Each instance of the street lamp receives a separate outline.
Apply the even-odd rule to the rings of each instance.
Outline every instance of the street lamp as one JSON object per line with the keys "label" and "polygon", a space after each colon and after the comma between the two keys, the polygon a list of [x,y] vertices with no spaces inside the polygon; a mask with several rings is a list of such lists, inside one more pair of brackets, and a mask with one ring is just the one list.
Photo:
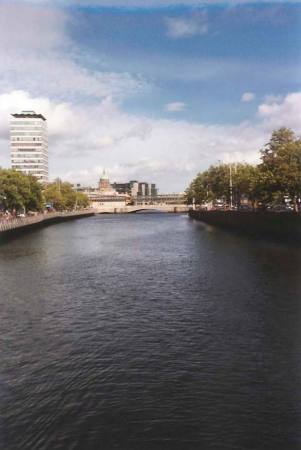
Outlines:
{"label": "street lamp", "polygon": [[233,188],[232,171],[232,165],[230,162],[230,178],[229,182],[230,194],[230,209],[234,208],[233,207]]}

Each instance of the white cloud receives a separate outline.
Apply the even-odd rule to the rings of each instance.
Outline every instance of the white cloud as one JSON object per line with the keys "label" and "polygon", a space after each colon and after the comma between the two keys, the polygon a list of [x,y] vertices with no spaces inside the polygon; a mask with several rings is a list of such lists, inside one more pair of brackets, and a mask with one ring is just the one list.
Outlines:
{"label": "white cloud", "polygon": [[165,110],[169,112],[180,112],[185,110],[186,108],[186,104],[182,102],[173,102],[165,105]]}
{"label": "white cloud", "polygon": [[258,109],[258,124],[244,123],[236,125],[225,125],[193,123],[183,120],[172,120],[154,119],[127,114],[109,97],[101,101],[96,105],[79,105],[69,102],[54,102],[45,97],[33,97],[25,91],[15,91],[0,95],[0,165],[9,166],[8,119],[10,113],[26,109],[33,109],[47,116],[49,135],[50,169],[52,179],[59,175],[64,179],[85,184],[95,184],[103,168],[107,169],[112,181],[137,179],[156,182],[162,192],[184,190],[196,173],[219,161],[238,161],[257,162],[259,155],[259,150],[269,138],[272,129],[285,125],[295,128],[297,132],[301,131],[301,93],[290,94],[280,102],[273,104],[263,103]]}
{"label": "white cloud", "polygon": [[279,95],[269,94],[271,95],[266,95],[264,98],[264,103],[269,104],[271,104],[277,102],[281,102],[283,100],[283,96]]}
{"label": "white cloud", "polygon": [[40,95],[47,94],[63,98],[67,98],[77,96],[88,96],[100,98],[108,96],[112,96],[120,99],[128,96],[133,95],[148,89],[147,83],[141,78],[133,76],[127,73],[117,73],[90,71],[82,67],[70,60],[66,60],[57,55],[48,55],[39,59],[31,55],[25,57],[19,54],[11,55],[7,54],[0,60],[0,69],[2,76],[0,83],[0,90],[9,90],[18,87],[18,89],[27,89]]}
{"label": "white cloud", "polygon": [[278,128],[282,127],[286,127],[293,128],[297,133],[301,133],[301,92],[287,94],[286,98],[278,97],[269,97],[266,102],[260,105],[258,109],[258,116],[262,121],[264,127],[268,129]]}
{"label": "white cloud", "polygon": [[244,92],[241,98],[242,103],[243,102],[250,102],[254,100],[255,98],[255,94],[251,92]]}
{"label": "white cloud", "polygon": [[[79,96],[88,96],[100,98],[111,96],[121,99],[125,97],[139,93],[149,88],[148,83],[139,76],[134,76],[129,73],[118,73],[106,71],[90,70],[78,63],[82,55],[78,54],[78,49],[74,48],[66,30],[70,18],[63,10],[26,4],[14,3],[6,3],[0,4],[0,91],[8,91],[17,89],[33,91],[38,95],[49,95],[62,98],[67,98]],[[22,16],[22,20],[15,19]]]}
{"label": "white cloud", "polygon": [[63,11],[52,8],[46,6],[42,7],[13,2],[9,3],[4,1],[0,5],[0,51],[6,52],[18,50],[30,52],[48,50],[53,49],[68,45],[70,42],[65,33],[65,28],[68,20],[68,16]]}
{"label": "white cloud", "polygon": [[170,17],[166,18],[167,34],[170,38],[178,39],[179,38],[189,38],[198,35],[203,35],[207,33],[208,29],[208,23],[207,16],[205,12],[202,12],[195,14],[191,17]]}
{"label": "white cloud", "polygon": [[281,99],[261,104],[258,109],[258,122],[254,124],[247,122],[236,125],[226,125],[191,123],[187,121],[154,119],[127,114],[109,97],[101,101],[96,105],[79,105],[69,102],[54,102],[45,97],[34,97],[23,91],[14,91],[0,95],[0,166],[9,166],[8,120],[11,113],[25,109],[33,109],[47,116],[49,135],[50,171],[52,179],[59,175],[64,179],[85,184],[95,184],[103,168],[107,169],[111,179],[119,181],[133,179],[147,180],[156,182],[162,192],[184,190],[196,173],[219,161],[236,161],[257,162],[259,157],[259,150],[268,140],[272,131],[282,126],[292,127],[297,133],[301,133],[301,93],[292,93]]}

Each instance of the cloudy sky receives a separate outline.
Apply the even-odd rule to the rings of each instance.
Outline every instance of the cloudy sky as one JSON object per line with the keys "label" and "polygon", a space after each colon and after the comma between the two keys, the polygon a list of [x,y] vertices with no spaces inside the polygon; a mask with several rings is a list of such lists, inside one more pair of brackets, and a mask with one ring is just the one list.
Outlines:
{"label": "cloudy sky", "polygon": [[0,0],[0,166],[9,168],[9,114],[30,109],[45,114],[48,120],[50,165],[50,176],[93,185],[105,167],[112,181],[135,179],[157,183],[161,192],[181,192],[198,172],[219,161],[257,161],[259,148],[266,143],[272,130],[284,126],[293,128],[297,134],[301,134],[301,1],[227,1],[209,0],[201,2],[190,0],[22,0]]}

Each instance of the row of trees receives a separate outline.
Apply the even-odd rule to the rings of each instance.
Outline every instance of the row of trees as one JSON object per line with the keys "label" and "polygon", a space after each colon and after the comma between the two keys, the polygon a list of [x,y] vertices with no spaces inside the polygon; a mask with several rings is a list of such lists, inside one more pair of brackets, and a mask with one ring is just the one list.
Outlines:
{"label": "row of trees", "polygon": [[270,140],[261,151],[261,162],[257,166],[243,163],[237,164],[221,164],[209,167],[209,169],[197,175],[188,188],[186,192],[187,200],[190,204],[194,198],[197,204],[203,204],[220,199],[224,199],[229,205],[231,202],[231,196],[234,204],[239,205],[243,198],[247,198],[255,208],[259,204],[265,205],[272,203],[282,203],[288,198],[294,203],[296,211],[299,207],[301,195],[301,139],[296,137],[292,130],[286,128],[282,128],[273,132]]}
{"label": "row of trees", "polygon": [[39,183],[35,177],[13,170],[0,168],[0,210],[20,212],[35,211],[43,211],[47,205],[57,210],[70,210],[89,206],[89,201],[86,195],[74,191],[71,184],[66,182],[61,182],[61,179],[43,186]]}
{"label": "row of trees", "polygon": [[55,182],[47,184],[47,185],[44,191],[44,196],[47,204],[56,210],[68,210],[78,208],[83,208],[89,206],[89,200],[87,196],[83,193],[74,191],[71,184],[67,182],[62,182],[59,178]]}

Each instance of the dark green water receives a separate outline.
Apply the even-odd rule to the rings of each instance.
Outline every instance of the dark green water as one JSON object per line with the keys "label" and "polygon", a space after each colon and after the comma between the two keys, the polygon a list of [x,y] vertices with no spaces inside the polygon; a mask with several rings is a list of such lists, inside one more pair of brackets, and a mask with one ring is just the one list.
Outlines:
{"label": "dark green water", "polygon": [[135,215],[100,216],[47,227],[0,244],[0,298],[1,338],[0,401],[1,411],[0,448],[4,450],[88,449],[152,450],[171,449],[288,450],[301,448],[301,249],[292,245],[254,240],[205,227],[181,215],[139,214]]}

